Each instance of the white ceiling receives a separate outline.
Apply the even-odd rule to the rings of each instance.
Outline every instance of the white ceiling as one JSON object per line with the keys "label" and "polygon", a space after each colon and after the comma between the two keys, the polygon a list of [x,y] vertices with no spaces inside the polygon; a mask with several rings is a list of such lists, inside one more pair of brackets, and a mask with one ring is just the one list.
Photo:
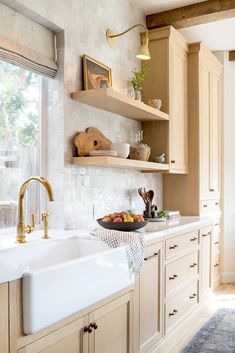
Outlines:
{"label": "white ceiling", "polygon": [[148,14],[152,14],[158,12],[166,11],[171,9],[180,7],[193,4],[196,3],[205,1],[207,0],[132,0],[132,2],[136,4],[146,15]]}
{"label": "white ceiling", "polygon": [[230,19],[224,20],[208,23],[186,28],[179,30],[189,42],[203,41],[206,46],[211,50],[215,51],[222,50],[231,50],[235,49],[235,17]]}

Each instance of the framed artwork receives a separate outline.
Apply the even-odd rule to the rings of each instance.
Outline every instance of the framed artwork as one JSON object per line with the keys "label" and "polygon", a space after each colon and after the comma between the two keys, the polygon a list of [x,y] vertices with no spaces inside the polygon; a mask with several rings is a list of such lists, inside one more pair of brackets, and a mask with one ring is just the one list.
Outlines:
{"label": "framed artwork", "polygon": [[86,55],[83,55],[83,86],[85,90],[106,87],[111,87],[112,85],[112,75],[111,68],[110,68],[96,60]]}

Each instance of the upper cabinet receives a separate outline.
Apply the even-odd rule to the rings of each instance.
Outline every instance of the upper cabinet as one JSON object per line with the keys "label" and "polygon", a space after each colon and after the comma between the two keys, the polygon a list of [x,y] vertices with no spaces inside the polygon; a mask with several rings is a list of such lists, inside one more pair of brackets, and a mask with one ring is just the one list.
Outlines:
{"label": "upper cabinet", "polygon": [[201,43],[189,44],[189,55],[188,59],[189,81],[188,89],[189,95],[188,107],[189,115],[189,171],[188,175],[181,178],[168,176],[164,176],[164,207],[168,209],[177,208],[184,214],[197,215],[219,210],[220,186],[220,138],[221,80],[222,66],[213,54]]}
{"label": "upper cabinet", "polygon": [[162,111],[170,115],[169,123],[155,122],[150,122],[144,123],[144,139],[151,147],[151,158],[166,152],[166,163],[169,163],[171,173],[175,173],[186,174],[188,170],[188,74],[188,45],[182,36],[172,27],[165,27],[165,28],[154,30],[149,32],[149,46],[151,59],[147,64],[151,71],[147,77],[143,95],[144,102],[154,98],[160,98],[162,101]]}

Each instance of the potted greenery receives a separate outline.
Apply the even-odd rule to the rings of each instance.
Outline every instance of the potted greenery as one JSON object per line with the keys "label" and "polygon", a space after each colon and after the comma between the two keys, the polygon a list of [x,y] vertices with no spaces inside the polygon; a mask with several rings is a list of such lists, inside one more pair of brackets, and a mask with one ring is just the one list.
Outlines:
{"label": "potted greenery", "polygon": [[143,66],[140,71],[138,71],[135,69],[132,71],[134,75],[130,81],[129,82],[133,88],[135,93],[135,99],[139,101],[141,101],[141,95],[144,84],[145,79],[150,69],[144,66]]}

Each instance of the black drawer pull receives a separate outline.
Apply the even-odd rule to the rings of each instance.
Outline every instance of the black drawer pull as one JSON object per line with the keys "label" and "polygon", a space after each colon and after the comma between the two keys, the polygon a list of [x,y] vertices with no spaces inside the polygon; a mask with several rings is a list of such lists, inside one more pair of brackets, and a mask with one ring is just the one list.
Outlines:
{"label": "black drawer pull", "polygon": [[213,245],[218,245],[219,243],[219,241],[217,241],[213,243],[215,244]]}
{"label": "black drawer pull", "polygon": [[215,223],[214,226],[219,226],[219,223]]}
{"label": "black drawer pull", "polygon": [[173,276],[169,276],[169,280],[173,280],[177,278],[179,276],[175,274]]}
{"label": "black drawer pull", "polygon": [[193,298],[197,297],[197,295],[198,294],[194,293],[188,298],[191,299],[195,299]]}
{"label": "black drawer pull", "polygon": [[193,238],[191,238],[190,241],[192,242],[197,240],[199,238],[195,237]]}
{"label": "black drawer pull", "polygon": [[203,207],[206,208],[209,206],[206,204],[204,204]]}
{"label": "black drawer pull", "polygon": [[190,268],[193,268],[197,266],[197,263],[194,263],[190,265]]}
{"label": "black drawer pull", "polygon": [[159,255],[159,252],[154,252],[154,254],[148,257],[145,257],[144,260],[147,261]]}
{"label": "black drawer pull", "polygon": [[171,250],[177,248],[179,246],[176,244],[172,246],[169,246],[170,251]]}
{"label": "black drawer pull", "polygon": [[177,314],[178,312],[178,310],[174,309],[172,313],[171,311],[169,314],[169,316],[173,316]]}
{"label": "black drawer pull", "polygon": [[171,163],[174,164],[175,162],[175,160],[171,160]]}
{"label": "black drawer pull", "polygon": [[219,204],[219,202],[215,202],[215,206],[218,206]]}
{"label": "black drawer pull", "polygon": [[214,266],[214,268],[218,267],[219,265],[217,262]]}
{"label": "black drawer pull", "polygon": [[202,234],[202,237],[205,237],[211,234],[211,232],[206,233],[208,234]]}

